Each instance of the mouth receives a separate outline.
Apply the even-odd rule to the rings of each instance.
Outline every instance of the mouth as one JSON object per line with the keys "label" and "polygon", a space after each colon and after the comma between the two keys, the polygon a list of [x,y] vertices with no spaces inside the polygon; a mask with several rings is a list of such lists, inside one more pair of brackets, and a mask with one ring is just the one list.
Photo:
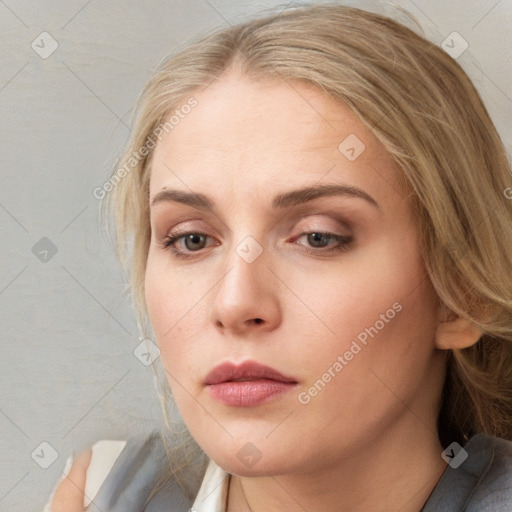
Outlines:
{"label": "mouth", "polygon": [[249,407],[268,402],[279,395],[296,387],[298,383],[294,378],[287,376],[272,368],[253,361],[247,361],[238,366],[230,362],[224,363],[215,367],[206,377],[204,383],[212,398],[228,406],[243,407]]}
{"label": "mouth", "polygon": [[219,365],[212,369],[205,378],[204,385],[213,385],[231,381],[236,382],[259,380],[263,379],[286,383],[298,383],[294,378],[287,376],[272,368],[253,361],[246,361],[238,366],[231,362],[226,362]]}

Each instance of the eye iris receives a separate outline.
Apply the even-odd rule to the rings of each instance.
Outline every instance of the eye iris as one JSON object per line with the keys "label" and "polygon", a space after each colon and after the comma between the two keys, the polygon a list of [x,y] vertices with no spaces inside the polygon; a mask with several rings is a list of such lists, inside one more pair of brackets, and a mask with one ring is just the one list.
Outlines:
{"label": "eye iris", "polygon": [[[185,245],[188,250],[196,250],[201,249],[203,248],[206,237],[204,235],[196,234],[190,234],[185,237]],[[196,244],[200,244],[198,248]]]}
{"label": "eye iris", "polygon": [[330,238],[330,236],[323,233],[312,233],[308,234],[308,243],[309,243],[314,247],[323,247],[327,245]]}

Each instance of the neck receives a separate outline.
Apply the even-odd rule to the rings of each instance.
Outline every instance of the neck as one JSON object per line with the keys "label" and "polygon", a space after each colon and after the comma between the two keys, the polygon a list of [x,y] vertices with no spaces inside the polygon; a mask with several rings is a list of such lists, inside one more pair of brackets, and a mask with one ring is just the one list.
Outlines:
{"label": "neck", "polygon": [[403,512],[420,512],[446,467],[441,457],[442,448],[436,434],[419,421],[409,426],[414,429],[405,436],[401,430],[398,434],[383,433],[355,453],[345,458],[333,468],[322,466],[321,461],[307,472],[256,477],[232,477],[229,493],[227,512],[269,512],[285,510],[292,512],[303,512],[309,510],[322,510],[326,512],[357,512],[399,510]]}

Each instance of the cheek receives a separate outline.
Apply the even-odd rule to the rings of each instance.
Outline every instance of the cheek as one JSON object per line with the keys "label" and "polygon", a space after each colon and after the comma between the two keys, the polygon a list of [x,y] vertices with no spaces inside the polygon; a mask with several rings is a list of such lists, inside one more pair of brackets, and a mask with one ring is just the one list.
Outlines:
{"label": "cheek", "polygon": [[206,275],[203,280],[186,276],[170,266],[169,262],[165,255],[158,254],[155,249],[150,249],[148,256],[145,278],[145,297],[150,320],[161,354],[163,364],[166,370],[176,376],[181,375],[194,375],[194,369],[188,367],[188,360],[198,360],[201,348],[196,342],[205,330],[208,317],[208,306],[205,294],[209,288]]}
{"label": "cheek", "polygon": [[[398,247],[392,241],[375,246],[372,250],[362,251],[344,258],[336,268],[326,267],[325,271],[312,274],[305,272],[292,272],[286,277],[294,283],[294,292],[309,309],[308,319],[314,322],[316,329],[321,328],[323,333],[331,332],[331,336],[343,333],[355,336],[361,331],[379,321],[382,314],[393,319],[399,315],[395,314],[400,307],[393,304],[398,303],[404,306],[415,294],[415,289],[424,283],[426,277],[420,257],[412,247],[404,246]],[[295,309],[300,309],[300,303]]]}
{"label": "cheek", "polygon": [[218,277],[207,272],[195,273],[171,263],[167,254],[162,254],[155,248],[151,248],[148,255],[145,279],[145,294],[149,317],[160,352],[160,358],[176,402],[182,412],[190,405],[191,397],[200,391],[200,379],[215,361],[211,356],[213,331],[210,318],[211,303],[211,295],[215,290],[215,285],[218,281]]}
{"label": "cheek", "polygon": [[302,352],[301,359],[310,369],[309,376],[318,379],[337,361],[338,356],[344,356],[351,370],[342,372],[354,384],[361,374],[354,369],[378,368],[392,383],[401,378],[412,378],[414,371],[427,364],[434,347],[433,340],[437,316],[437,297],[424,270],[421,258],[416,248],[411,242],[400,245],[391,241],[352,260],[346,259],[338,272],[319,276],[313,281],[305,276],[298,276],[295,282],[297,295],[304,298],[309,310],[305,315],[303,306],[295,309],[297,332],[301,333]]}

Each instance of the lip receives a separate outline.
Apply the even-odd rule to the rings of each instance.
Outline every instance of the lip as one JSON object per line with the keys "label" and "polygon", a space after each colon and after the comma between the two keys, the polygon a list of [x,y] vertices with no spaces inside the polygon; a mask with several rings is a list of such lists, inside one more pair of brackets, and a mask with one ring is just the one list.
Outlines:
{"label": "lip", "polygon": [[272,368],[253,361],[246,361],[239,365],[230,362],[225,362],[212,369],[206,377],[204,383],[213,398],[226,405],[240,407],[249,407],[268,402],[278,395],[294,388],[298,384],[294,378],[287,376]]}
{"label": "lip", "polygon": [[246,380],[267,379],[287,383],[298,382],[293,378],[282,374],[278,371],[270,367],[266,366],[254,361],[246,361],[239,365],[231,362],[223,363],[213,368],[208,374],[205,379],[205,385],[219,384],[223,382],[239,380],[242,379]]}

